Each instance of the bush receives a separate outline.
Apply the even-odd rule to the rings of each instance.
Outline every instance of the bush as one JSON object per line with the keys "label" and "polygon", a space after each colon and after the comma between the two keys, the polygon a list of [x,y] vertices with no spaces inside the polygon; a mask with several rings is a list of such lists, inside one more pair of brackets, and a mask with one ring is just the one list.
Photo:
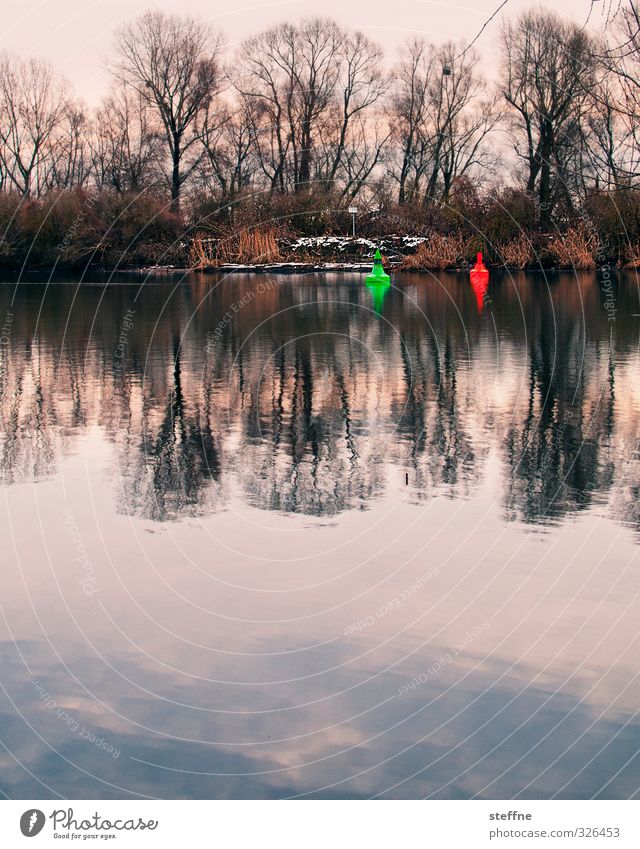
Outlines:
{"label": "bush", "polygon": [[612,192],[601,192],[585,199],[585,211],[596,226],[600,237],[599,253],[613,262],[624,262],[640,240],[640,190],[632,189],[624,189]]}
{"label": "bush", "polygon": [[176,257],[175,239],[180,236],[180,223],[170,212],[165,198],[144,194],[119,195],[113,192],[90,193],[80,189],[69,191],[51,192],[43,200],[27,199],[12,194],[0,195],[0,225],[5,235],[0,248],[0,259],[6,267],[19,267],[25,262],[31,267],[76,266],[89,262],[115,264],[142,264],[170,262]]}
{"label": "bush", "polygon": [[508,188],[492,195],[485,202],[482,214],[482,229],[488,244],[505,245],[516,242],[524,234],[529,234],[536,231],[539,218],[537,204],[535,200],[529,193],[512,188]]}
{"label": "bush", "polygon": [[12,260],[23,253],[25,240],[19,220],[19,214],[20,206],[23,201],[20,195],[13,193],[0,193],[0,262],[5,265],[12,265]]}
{"label": "bush", "polygon": [[635,245],[629,245],[625,253],[625,264],[627,267],[636,269],[640,268],[640,243],[636,243]]}
{"label": "bush", "polygon": [[[111,190],[94,192],[83,189],[52,192],[42,199],[27,199],[13,192],[0,193],[0,264],[6,267],[82,266],[89,263],[111,267],[162,264],[209,268],[223,262],[266,263],[279,261],[288,239],[303,236],[346,236],[352,226],[345,199],[318,185],[307,191],[286,195],[263,193],[239,195],[231,206],[204,195],[194,198],[187,226],[171,212],[169,198],[160,192],[119,194]],[[398,253],[417,252],[404,258],[403,267],[436,269],[454,267],[481,249],[490,263],[525,269],[536,260],[543,265],[587,269],[605,261],[627,263],[637,268],[640,263],[640,190],[630,189],[593,194],[564,226],[560,235],[541,234],[536,199],[526,192],[509,187],[481,199],[471,181],[462,179],[453,182],[448,202],[426,204],[415,201],[400,205],[393,200],[391,186],[381,183],[371,195],[370,206],[358,200],[357,234],[372,241],[393,235],[425,237],[425,244],[398,242]],[[343,246],[339,257],[344,259],[349,252]]]}

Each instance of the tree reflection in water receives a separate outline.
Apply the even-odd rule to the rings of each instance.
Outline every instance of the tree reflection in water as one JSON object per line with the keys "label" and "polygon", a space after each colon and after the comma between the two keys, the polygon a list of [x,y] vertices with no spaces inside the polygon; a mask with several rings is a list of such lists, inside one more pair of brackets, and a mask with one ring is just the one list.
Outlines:
{"label": "tree reflection in water", "polygon": [[[488,462],[500,464],[499,499],[507,519],[544,524],[607,502],[618,519],[638,526],[636,353],[637,333],[633,287],[619,284],[617,321],[609,324],[596,274],[558,275],[549,282],[523,275],[492,279],[492,299],[480,315],[466,275],[430,276],[400,275],[377,312],[371,308],[371,294],[359,278],[285,277],[259,289],[262,277],[240,276],[224,279],[191,274],[179,286],[112,286],[18,286],[11,337],[0,351],[0,472],[4,484],[43,479],[55,473],[58,456],[77,449],[78,438],[97,432],[108,437],[115,449],[114,484],[120,511],[162,521],[215,510],[227,503],[232,487],[256,508],[323,516],[363,507],[388,492],[393,476],[407,473],[413,497],[469,497],[485,476]],[[123,315],[134,301],[136,318],[121,363],[113,363]],[[8,310],[14,287],[0,289],[1,310]]]}

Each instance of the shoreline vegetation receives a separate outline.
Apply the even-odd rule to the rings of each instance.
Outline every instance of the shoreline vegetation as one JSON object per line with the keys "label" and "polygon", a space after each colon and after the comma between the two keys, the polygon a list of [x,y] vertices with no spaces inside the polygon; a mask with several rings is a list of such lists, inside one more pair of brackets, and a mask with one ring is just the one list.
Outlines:
{"label": "shoreline vegetation", "polygon": [[[448,203],[426,210],[392,204],[358,213],[358,236],[344,235],[352,223],[347,212],[332,206],[332,199],[316,193],[311,207],[296,213],[291,208],[295,199],[288,199],[286,216],[281,213],[282,199],[272,199],[257,211],[255,199],[239,202],[233,213],[237,221],[231,223],[212,217],[189,224],[174,214],[164,195],[144,192],[133,196],[76,189],[50,193],[42,200],[0,193],[0,269],[7,272],[46,271],[184,269],[199,271],[263,270],[285,272],[369,270],[377,247],[381,250],[384,265],[396,271],[437,271],[469,268],[481,250],[488,268],[524,270],[640,268],[640,189],[592,194],[582,211],[553,232],[543,232],[534,225],[538,218],[535,198],[526,192],[510,189],[481,198],[470,185],[457,185]],[[267,219],[255,221],[261,211]]]}
{"label": "shoreline vegetation", "polygon": [[488,60],[475,43],[435,43],[411,36],[391,55],[364,33],[319,16],[278,24],[228,48],[222,33],[200,18],[151,10],[114,28],[113,47],[106,62],[111,83],[100,104],[90,109],[48,61],[0,52],[0,270],[189,268],[201,271],[252,267],[286,270],[353,269],[369,264],[377,247],[391,269],[434,271],[467,267],[481,250],[489,267],[521,270],[640,268],[640,9],[636,0],[623,0],[606,21],[588,28],[539,6],[502,20],[491,58],[498,73],[490,81],[483,69]]}

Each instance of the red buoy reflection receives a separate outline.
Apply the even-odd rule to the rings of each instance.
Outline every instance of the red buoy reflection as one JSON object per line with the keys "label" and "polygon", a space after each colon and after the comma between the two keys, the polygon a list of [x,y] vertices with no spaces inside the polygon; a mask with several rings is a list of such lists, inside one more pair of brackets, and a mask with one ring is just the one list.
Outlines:
{"label": "red buoy reflection", "polygon": [[489,278],[489,273],[483,262],[482,252],[478,252],[475,265],[470,272],[470,281],[476,297],[478,312],[482,313],[484,306],[486,293],[488,288]]}

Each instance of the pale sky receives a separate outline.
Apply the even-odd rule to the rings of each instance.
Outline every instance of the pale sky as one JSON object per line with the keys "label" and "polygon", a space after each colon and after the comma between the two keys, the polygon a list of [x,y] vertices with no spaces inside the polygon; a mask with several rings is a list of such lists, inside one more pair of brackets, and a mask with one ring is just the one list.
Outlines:
{"label": "pale sky", "polygon": [[[295,20],[315,14],[329,15],[346,27],[357,28],[384,45],[389,58],[393,60],[396,46],[411,34],[422,34],[435,42],[473,38],[486,20],[500,4],[501,0],[467,0],[459,3],[428,0],[326,0],[319,3],[312,0],[227,0],[223,3],[207,0],[69,0],[5,0],[0,21],[0,47],[25,55],[29,54],[48,59],[73,83],[79,95],[90,105],[96,105],[108,86],[108,76],[104,68],[104,60],[110,53],[115,25],[150,8],[196,15],[211,22],[225,33],[229,52],[244,37],[284,20]],[[485,58],[487,76],[491,77],[496,61],[495,43],[499,22],[504,16],[513,16],[532,5],[544,6],[566,15],[583,25],[589,13],[590,0],[563,0],[559,3],[533,3],[528,0],[509,0],[496,19],[486,29],[477,43]],[[598,25],[611,0],[597,0],[590,24]]]}

